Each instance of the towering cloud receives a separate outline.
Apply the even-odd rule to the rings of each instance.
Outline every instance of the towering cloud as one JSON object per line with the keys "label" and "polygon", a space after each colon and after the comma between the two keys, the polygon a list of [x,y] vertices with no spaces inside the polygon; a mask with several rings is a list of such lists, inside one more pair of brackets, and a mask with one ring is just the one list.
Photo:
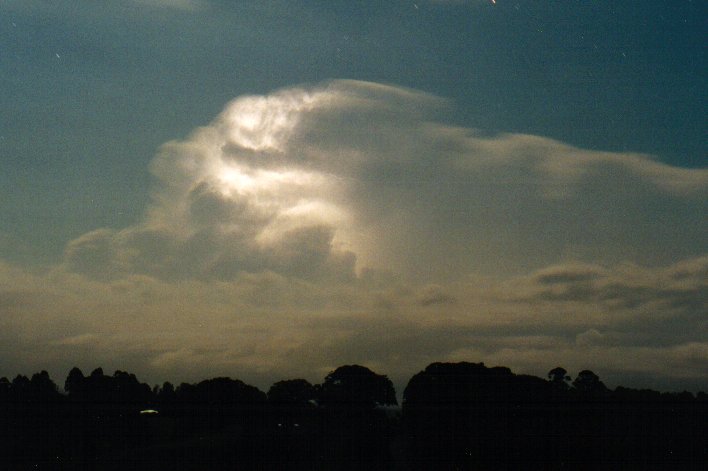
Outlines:
{"label": "towering cloud", "polygon": [[65,258],[70,269],[111,278],[135,272],[167,279],[200,278],[232,279],[240,273],[274,272],[296,277],[348,279],[365,269],[393,271],[418,280],[450,279],[469,273],[512,274],[567,261],[666,263],[705,252],[706,221],[702,217],[708,192],[708,170],[670,168],[645,156],[583,150],[545,138],[526,135],[484,135],[473,130],[450,127],[432,120],[446,105],[442,100],[414,91],[370,83],[337,81],[314,88],[283,89],[270,95],[242,97],[229,104],[218,118],[186,139],[165,144],[151,165],[156,179],[152,202],[141,224],[119,231],[98,230],[69,243]]}

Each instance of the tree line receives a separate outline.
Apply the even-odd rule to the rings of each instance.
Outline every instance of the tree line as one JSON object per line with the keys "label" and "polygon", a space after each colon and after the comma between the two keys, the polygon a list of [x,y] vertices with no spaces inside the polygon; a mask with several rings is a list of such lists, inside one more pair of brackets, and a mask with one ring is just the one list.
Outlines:
{"label": "tree line", "polygon": [[399,408],[391,380],[360,365],[344,365],[329,373],[319,385],[300,378],[278,381],[266,393],[237,379],[218,377],[191,384],[148,386],[133,374],[119,370],[108,376],[99,367],[87,375],[73,367],[60,390],[46,371],[10,380],[0,377],[0,469],[126,469],[179,470],[217,469],[360,470],[635,469],[702,470],[708,460],[708,394],[672,393],[618,387],[611,391],[592,370],[580,371],[573,380],[561,366],[551,369],[546,378],[515,374],[508,368],[463,362],[459,363],[433,363],[409,379]]}

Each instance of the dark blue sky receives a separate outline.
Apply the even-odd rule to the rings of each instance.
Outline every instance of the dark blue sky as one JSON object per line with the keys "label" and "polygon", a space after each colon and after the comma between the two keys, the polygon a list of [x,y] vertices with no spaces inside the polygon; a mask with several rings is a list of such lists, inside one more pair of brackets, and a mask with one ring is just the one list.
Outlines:
{"label": "dark blue sky", "polygon": [[0,376],[54,368],[60,378],[70,367],[127,369],[157,383],[235,374],[264,388],[287,373],[316,381],[340,364],[361,363],[401,381],[433,361],[483,361],[541,375],[559,364],[571,371],[595,367],[610,386],[627,377],[639,386],[704,389],[708,378],[708,283],[708,182],[706,124],[706,1],[483,0],[348,1],[332,0],[0,0]]}

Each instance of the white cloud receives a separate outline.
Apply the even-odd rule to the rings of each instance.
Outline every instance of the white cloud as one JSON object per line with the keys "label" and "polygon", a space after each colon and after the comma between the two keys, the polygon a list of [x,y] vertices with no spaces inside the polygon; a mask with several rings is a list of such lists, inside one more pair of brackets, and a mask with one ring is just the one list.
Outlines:
{"label": "white cloud", "polygon": [[430,121],[445,105],[442,100],[411,90],[354,81],[335,81],[320,87],[285,89],[266,96],[246,96],[231,102],[214,122],[197,130],[186,139],[165,144],[150,167],[158,181],[143,223],[118,231],[99,230],[71,242],[65,252],[69,269],[109,277],[138,272],[164,278],[232,278],[240,273],[268,270],[295,276],[348,278],[365,269],[390,270],[421,280],[444,280],[473,272],[510,274],[572,260],[612,263],[627,260],[643,263],[666,263],[705,252],[706,219],[701,218],[708,191],[708,170],[674,168],[639,155],[582,150],[544,137],[521,135],[484,136],[472,130],[451,127]]}

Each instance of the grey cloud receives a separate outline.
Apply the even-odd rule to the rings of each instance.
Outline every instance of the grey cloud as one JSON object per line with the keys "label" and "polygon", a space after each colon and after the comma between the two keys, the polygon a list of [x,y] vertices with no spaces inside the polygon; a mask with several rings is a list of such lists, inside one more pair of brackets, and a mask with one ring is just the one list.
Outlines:
{"label": "grey cloud", "polygon": [[417,299],[418,304],[424,307],[436,305],[447,305],[456,303],[456,298],[446,292],[445,288],[437,285],[431,285],[423,288],[423,289]]}
{"label": "grey cloud", "polygon": [[619,308],[633,308],[647,305],[666,309],[687,310],[694,312],[708,312],[708,284],[704,275],[708,262],[708,258],[703,257],[678,263],[664,269],[652,270],[627,263],[612,271],[592,265],[557,266],[539,271],[530,278],[532,294],[527,299],[535,298],[552,301],[568,301],[601,303]]}
{"label": "grey cloud", "polygon": [[700,257],[698,258],[682,261],[671,266],[667,271],[668,276],[673,279],[688,284],[690,287],[700,283],[708,278],[708,257]]}
{"label": "grey cloud", "polygon": [[[670,168],[640,156],[586,151],[536,136],[504,135],[487,137],[471,132],[403,118],[400,127],[391,130],[388,120],[350,149],[346,137],[337,143],[341,146],[323,154],[342,158],[358,166],[347,175],[353,176],[352,193],[368,197],[351,198],[357,215],[373,232],[387,235],[378,238],[380,250],[368,258],[393,263],[403,259],[408,262],[400,270],[441,276],[445,273],[479,270],[489,272],[516,265],[531,268],[568,258],[616,262],[627,258],[643,262],[664,263],[673,259],[702,253],[705,249],[701,234],[707,227],[697,215],[703,210],[707,171]],[[377,147],[371,152],[371,135]]]}
{"label": "grey cloud", "polygon": [[538,272],[535,276],[537,282],[543,285],[550,285],[568,283],[581,283],[590,282],[599,278],[604,274],[600,268],[595,266],[562,266],[558,267],[551,267]]}
{"label": "grey cloud", "polygon": [[610,345],[616,343],[616,342],[612,335],[608,335],[607,333],[602,333],[596,329],[590,329],[577,335],[575,340],[578,345],[583,346]]}
{"label": "grey cloud", "polygon": [[215,188],[206,182],[201,182],[191,189],[188,195],[189,207],[189,212],[193,223],[197,226],[209,226],[229,224],[232,221],[236,223],[244,219],[247,224],[243,224],[243,229],[247,229],[249,225],[257,225],[261,226],[268,221],[259,221],[257,214],[251,214],[254,212],[249,210],[249,205],[246,198],[226,198]]}
{"label": "grey cloud", "polygon": [[64,254],[65,264],[69,270],[94,276],[99,275],[107,275],[114,271],[114,256],[112,244],[112,239],[115,233],[112,229],[99,229],[83,235],[67,244]]}
{"label": "grey cloud", "polygon": [[28,295],[29,294],[20,290],[4,290],[0,292],[0,312],[6,313],[13,309],[20,307],[24,302]]}

